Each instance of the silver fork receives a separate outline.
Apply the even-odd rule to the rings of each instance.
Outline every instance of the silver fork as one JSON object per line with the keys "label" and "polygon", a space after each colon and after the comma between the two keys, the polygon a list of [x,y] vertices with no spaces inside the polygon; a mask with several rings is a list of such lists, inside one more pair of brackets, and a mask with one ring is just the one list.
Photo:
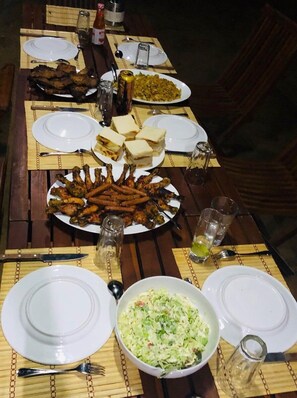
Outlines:
{"label": "silver fork", "polygon": [[97,156],[93,150],[94,149],[89,150],[81,148],[71,152],[61,152],[57,151],[53,152],[40,152],[39,155],[41,157],[53,156],[60,155],[65,155],[82,154],[88,154],[92,156],[98,163],[103,164],[101,163],[105,164]]}
{"label": "silver fork", "polygon": [[71,63],[67,60],[63,59],[59,59],[52,61],[48,61],[36,59],[32,59],[31,62],[32,63],[40,63],[44,64],[49,63],[62,63],[69,64]]}
{"label": "silver fork", "polygon": [[88,374],[105,376],[105,367],[100,365],[93,364],[87,363],[82,363],[75,368],[63,369],[55,369],[33,368],[20,368],[17,372],[18,377],[22,377],[24,378],[36,376],[50,375],[63,374],[71,372],[79,372],[83,374]]}

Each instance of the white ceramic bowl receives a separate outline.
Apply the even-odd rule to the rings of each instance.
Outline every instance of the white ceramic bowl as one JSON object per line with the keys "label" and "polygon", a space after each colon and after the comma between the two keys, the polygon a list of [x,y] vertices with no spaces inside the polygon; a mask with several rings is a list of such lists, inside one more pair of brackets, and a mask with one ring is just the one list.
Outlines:
{"label": "white ceramic bowl", "polygon": [[115,331],[118,341],[125,355],[141,370],[146,373],[156,377],[160,377],[163,371],[159,368],[147,364],[136,357],[125,345],[122,339],[119,331],[118,320],[120,315],[126,308],[129,302],[135,298],[140,294],[152,288],[157,289],[166,288],[169,293],[178,293],[188,297],[193,304],[198,308],[201,316],[208,325],[210,330],[208,342],[203,353],[201,362],[195,365],[185,369],[171,371],[163,378],[178,378],[187,376],[195,372],[204,366],[209,360],[214,353],[218,345],[220,336],[219,327],[219,322],[215,312],[212,306],[199,289],[189,283],[177,278],[164,276],[156,276],[147,278],[139,281],[128,288],[123,295],[120,300],[117,307],[117,311]]}

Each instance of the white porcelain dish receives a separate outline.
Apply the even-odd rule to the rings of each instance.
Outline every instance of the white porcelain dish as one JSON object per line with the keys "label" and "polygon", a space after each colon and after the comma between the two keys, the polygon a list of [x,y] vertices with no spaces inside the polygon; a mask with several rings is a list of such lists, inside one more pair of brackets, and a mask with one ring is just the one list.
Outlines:
{"label": "white porcelain dish", "polygon": [[[181,97],[177,99],[170,101],[148,101],[137,98],[132,99],[136,102],[152,104],[163,104],[163,105],[167,104],[171,104],[178,103],[184,101],[190,97],[191,95],[191,91],[189,87],[184,83],[170,76],[150,71],[134,69],[130,69],[134,74],[135,75],[141,73],[147,75],[159,75],[160,78],[166,79],[174,83],[177,87],[177,88],[181,90]],[[113,81],[113,75],[112,71],[108,71],[110,72],[107,72],[101,76],[101,80],[106,80]],[[120,68],[117,72],[119,74],[121,70]]]}
{"label": "white porcelain dish", "polygon": [[88,116],[81,113],[70,112],[66,112],[57,112],[49,113],[37,119],[32,126],[32,132],[35,139],[41,144],[56,151],[71,152],[80,148],[87,149],[91,149],[92,143],[94,139],[102,129],[98,121]]}
{"label": "white porcelain dish", "polygon": [[213,272],[206,280],[202,288],[203,293],[213,305],[217,313],[220,325],[221,335],[224,339],[235,347],[243,337],[248,334],[254,334],[259,336],[266,342],[267,346],[268,352],[284,352],[297,342],[297,337],[296,333],[297,327],[297,305],[295,300],[288,289],[283,286],[279,281],[268,274],[251,267],[245,266],[228,266]]}
{"label": "white porcelain dish", "polygon": [[[75,224],[70,224],[69,220],[69,216],[64,215],[60,213],[55,213],[55,216],[60,220],[66,224],[72,227],[85,231],[98,234],[102,228],[98,225],[90,224],[84,227],[81,227]],[[124,235],[127,235],[141,233],[149,231],[150,230],[143,225],[139,224],[133,224],[124,229]],[[51,186],[48,192],[47,197],[47,204],[50,199],[57,198],[50,194],[51,188],[56,187],[62,186],[64,185],[58,181]],[[122,167],[113,167],[113,175],[114,179],[118,179],[122,171]],[[137,170],[133,173],[136,179],[142,175],[148,175],[149,173],[145,171]],[[180,201],[173,199],[169,203],[170,205],[179,208],[180,206]],[[173,192],[177,195],[179,194],[175,187],[171,184],[165,188]],[[151,182],[159,182],[162,178],[156,175]],[[90,174],[93,181],[94,181],[94,168],[90,168]],[[167,217],[164,217],[165,223],[160,225],[156,225],[155,229],[165,224],[169,221]],[[69,174],[64,176],[72,182],[72,173]],[[104,166],[102,169],[102,175],[106,175],[106,169]],[[166,212],[172,219],[173,214]],[[81,171],[82,178],[84,178],[84,173],[85,172]]]}
{"label": "white porcelain dish", "polygon": [[[139,43],[140,42],[135,42],[131,43],[122,43],[118,45],[118,50],[122,51],[123,54],[123,58],[133,64],[135,63],[137,51]],[[154,45],[150,44],[149,45],[150,49],[149,58],[149,65],[154,66],[162,64],[167,60],[167,56],[165,52],[159,48]]]}
{"label": "white porcelain dish", "polygon": [[165,146],[165,150],[179,152],[192,152],[194,149],[196,144],[201,141],[206,142],[208,138],[206,133],[204,129],[197,123],[192,121],[185,117],[173,115],[157,115],[149,118],[145,120],[144,125],[166,129]]}
{"label": "white porcelain dish", "polygon": [[26,41],[23,45],[23,50],[29,55],[38,59],[46,61],[55,61],[60,58],[68,60],[73,58],[77,53],[77,47],[70,42],[61,38],[41,37],[42,38],[37,38]]}
{"label": "white porcelain dish", "polygon": [[2,327],[5,338],[14,350],[26,358],[35,362],[51,365],[58,365],[72,363],[83,359],[94,353],[102,347],[111,335],[115,322],[115,300],[109,293],[106,283],[94,273],[83,268],[69,265],[55,265],[34,271],[24,277],[12,287],[4,300],[1,317]]}
{"label": "white porcelain dish", "polygon": [[121,313],[126,309],[127,305],[141,293],[148,291],[150,289],[158,289],[165,288],[170,293],[176,293],[187,297],[198,308],[200,315],[208,325],[210,330],[207,344],[202,354],[202,359],[200,363],[185,369],[172,371],[163,377],[166,378],[178,378],[187,376],[195,372],[204,366],[209,360],[216,350],[220,338],[219,327],[219,323],[215,312],[211,304],[204,296],[199,289],[189,283],[177,278],[164,276],[156,276],[143,279],[129,287],[118,302],[116,319],[115,332],[120,345],[128,358],[142,371],[156,377],[160,377],[162,373],[162,369],[146,364],[135,356],[125,345],[122,339],[118,324],[118,320]]}

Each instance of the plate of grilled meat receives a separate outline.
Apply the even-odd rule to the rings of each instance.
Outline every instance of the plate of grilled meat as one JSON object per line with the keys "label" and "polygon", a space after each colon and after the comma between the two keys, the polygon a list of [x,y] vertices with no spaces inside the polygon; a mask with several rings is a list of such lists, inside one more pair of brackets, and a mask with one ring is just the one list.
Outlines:
{"label": "plate of grilled meat", "polygon": [[60,174],[56,175],[57,180],[48,191],[46,211],[48,215],[54,214],[61,221],[76,228],[93,233],[100,233],[101,225],[103,220],[107,214],[115,214],[123,218],[125,225],[124,234],[126,235],[145,232],[159,227],[167,223],[178,211],[180,207],[181,197],[176,189],[167,177],[163,178],[157,175],[159,169],[154,169],[151,173],[144,171],[136,170],[136,166],[125,164],[121,167],[114,167],[110,164],[106,164],[106,167],[91,168],[86,164],[81,169],[77,166],[73,168],[71,173],[64,176]]}
{"label": "plate of grilled meat", "polygon": [[86,68],[80,71],[76,70],[75,66],[63,63],[59,63],[56,68],[50,67],[46,65],[40,65],[32,69],[28,78],[31,85],[36,86],[44,91],[46,94],[68,98],[73,98],[79,102],[83,102],[87,96],[91,95],[97,91],[98,79],[97,77],[93,75],[93,71]]}

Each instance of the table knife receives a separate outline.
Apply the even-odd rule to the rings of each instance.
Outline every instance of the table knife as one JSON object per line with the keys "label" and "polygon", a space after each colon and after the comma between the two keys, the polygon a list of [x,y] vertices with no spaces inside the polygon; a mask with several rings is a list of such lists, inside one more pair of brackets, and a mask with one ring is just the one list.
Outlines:
{"label": "table knife", "polygon": [[30,261],[40,261],[44,262],[63,261],[79,260],[89,255],[87,254],[68,253],[62,254],[52,254],[28,253],[24,253],[22,254],[4,254],[0,255],[0,262],[7,262]]}
{"label": "table knife", "polygon": [[57,38],[61,38],[65,39],[65,37],[61,36],[45,34],[35,33],[32,32],[32,33],[21,32],[20,34],[21,36],[34,37],[40,37],[40,38],[44,37]]}
{"label": "table knife", "polygon": [[265,358],[264,362],[284,362],[293,361],[297,361],[297,353],[287,353],[277,352],[275,353],[268,353]]}
{"label": "table knife", "polygon": [[41,110],[60,111],[64,111],[77,112],[81,112],[88,111],[88,109],[87,108],[73,107],[54,106],[44,105],[32,105],[31,108],[31,110]]}

